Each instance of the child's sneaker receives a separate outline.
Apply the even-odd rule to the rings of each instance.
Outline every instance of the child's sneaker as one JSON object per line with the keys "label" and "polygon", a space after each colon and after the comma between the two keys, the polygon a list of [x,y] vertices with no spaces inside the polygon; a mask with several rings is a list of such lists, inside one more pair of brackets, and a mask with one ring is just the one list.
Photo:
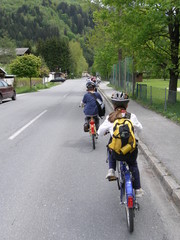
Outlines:
{"label": "child's sneaker", "polygon": [[139,198],[143,196],[144,195],[144,191],[141,187],[140,189],[136,189],[135,192],[136,198]]}
{"label": "child's sneaker", "polygon": [[110,180],[108,181],[112,181],[117,180],[117,178],[115,174],[115,170],[111,168],[111,169],[108,170],[108,174],[106,175],[106,179]]}

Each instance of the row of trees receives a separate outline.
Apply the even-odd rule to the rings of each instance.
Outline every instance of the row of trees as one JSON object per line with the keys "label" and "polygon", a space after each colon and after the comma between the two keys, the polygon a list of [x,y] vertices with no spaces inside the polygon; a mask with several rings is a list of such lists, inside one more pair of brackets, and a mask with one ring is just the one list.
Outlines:
{"label": "row of trees", "polygon": [[81,47],[79,42],[73,40],[69,42],[67,39],[63,39],[51,38],[52,39],[48,39],[45,41],[39,41],[37,45],[37,49],[36,54],[42,57],[45,61],[48,67],[51,71],[58,71],[60,68],[62,72],[67,72],[68,74],[73,73],[73,76],[80,76],[83,71],[88,69],[88,65],[83,55],[83,51]]}
{"label": "row of trees", "polygon": [[163,76],[163,74],[169,76],[169,102],[175,102],[176,98],[177,84],[179,73],[179,64],[180,20],[180,1],[164,0],[140,0],[136,1],[118,0],[110,1],[112,0],[97,0],[93,2],[94,9],[94,16],[95,28],[89,40],[90,44],[94,46],[95,56],[94,66],[100,73],[106,77],[109,76],[112,64],[123,58],[129,56],[133,57],[135,65],[135,70],[139,72],[147,72],[149,73]]}
{"label": "row of trees", "polygon": [[56,37],[50,38],[44,41],[39,41],[33,54],[22,56],[16,57],[15,48],[15,42],[10,40],[5,36],[4,38],[0,38],[0,63],[1,67],[6,66],[7,70],[19,77],[30,77],[30,87],[31,85],[31,77],[37,77],[41,76],[42,77],[47,76],[51,70],[52,72],[61,71],[67,73],[70,77],[74,77],[81,76],[82,72],[88,69],[88,65],[83,55],[83,51],[80,45],[80,43],[74,40],[69,42],[67,39],[55,38]]}

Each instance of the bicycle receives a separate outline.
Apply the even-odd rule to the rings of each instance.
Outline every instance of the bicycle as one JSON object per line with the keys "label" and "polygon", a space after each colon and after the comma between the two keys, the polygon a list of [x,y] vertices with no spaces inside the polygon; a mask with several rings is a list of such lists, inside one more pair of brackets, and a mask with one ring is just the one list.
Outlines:
{"label": "bicycle", "polygon": [[[92,139],[92,144],[94,150],[96,148],[95,144],[96,146],[96,143],[97,135],[95,119],[97,117],[98,119],[98,115],[89,115],[91,116],[86,115],[86,117],[88,121],[88,126],[89,124],[87,131],[84,132],[89,132],[90,135]],[[84,104],[81,103],[79,106],[80,107],[84,107]]]}
{"label": "bicycle", "polygon": [[[127,226],[130,233],[132,233],[134,230],[134,224],[135,210],[138,210],[139,212],[140,206],[136,198],[135,191],[135,190],[133,187],[133,179],[131,171],[130,171],[127,163],[125,162],[127,161],[121,161],[117,159],[116,160],[116,178],[111,180],[110,178],[109,181],[113,181],[116,180],[117,182],[118,188],[120,191],[120,205],[124,205],[126,214]],[[106,162],[108,162],[109,156],[109,151],[107,147],[107,157]],[[105,135],[109,134],[109,131],[106,131]]]}
{"label": "bicycle", "polygon": [[117,160],[116,163],[117,180],[118,188],[120,191],[120,204],[125,206],[126,215],[127,225],[129,231],[131,234],[134,230],[134,224],[135,210],[139,210],[140,208],[139,203],[138,203],[135,195],[135,191],[133,188],[133,180],[132,175],[130,171],[126,162]]}
{"label": "bicycle", "polygon": [[94,150],[96,148],[95,144],[96,146],[96,136],[97,132],[96,134],[96,128],[94,116],[90,116],[89,125],[89,133],[92,139],[92,145]]}

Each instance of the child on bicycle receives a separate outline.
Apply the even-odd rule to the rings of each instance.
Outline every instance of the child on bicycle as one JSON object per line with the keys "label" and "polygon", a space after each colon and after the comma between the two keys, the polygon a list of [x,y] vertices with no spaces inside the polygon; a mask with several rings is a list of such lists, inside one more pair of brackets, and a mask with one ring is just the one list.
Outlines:
{"label": "child on bicycle", "polygon": [[87,91],[87,92],[83,97],[82,102],[81,100],[81,105],[84,106],[84,113],[86,117],[85,118],[84,131],[87,132],[88,132],[89,128],[89,121],[91,117],[91,116],[95,116],[94,117],[96,128],[98,131],[99,125],[98,108],[96,102],[96,100],[93,95],[95,95],[98,100],[99,98],[102,102],[103,100],[101,96],[98,92],[95,92],[95,88],[96,86],[94,82],[90,81],[88,81],[86,85]]}
{"label": "child on bicycle", "polygon": [[[127,94],[122,92],[116,92],[112,94],[111,99],[114,109],[114,111],[107,116],[105,120],[100,126],[98,130],[98,135],[101,136],[106,135],[108,132],[111,135],[110,142],[113,135],[113,124],[116,119],[121,118],[126,115],[128,115],[136,131],[143,129],[141,124],[138,120],[135,114],[126,112],[128,105],[129,99]],[[136,144],[136,147],[134,151],[127,156],[129,156],[126,160],[127,163],[134,179],[133,187],[134,187],[136,193],[136,197],[140,197],[143,195],[143,191],[141,187],[139,170],[138,167],[137,161],[138,149]],[[115,169],[116,171],[116,159],[112,151],[108,147],[108,152],[109,168],[108,173],[106,177],[109,180],[116,180]]]}

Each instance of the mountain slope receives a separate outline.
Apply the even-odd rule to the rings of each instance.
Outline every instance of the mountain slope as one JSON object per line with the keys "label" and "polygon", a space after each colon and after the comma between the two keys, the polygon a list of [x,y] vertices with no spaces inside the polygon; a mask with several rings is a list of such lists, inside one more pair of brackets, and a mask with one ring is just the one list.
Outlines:
{"label": "mountain slope", "polygon": [[66,37],[70,40],[80,35],[81,36],[88,32],[93,26],[93,24],[90,16],[86,9],[88,9],[84,1],[71,0],[67,1],[53,0],[12,0],[1,0],[0,13],[1,17],[0,26],[0,38],[5,34],[16,41],[17,46],[22,46],[22,42],[29,41],[33,43],[38,42],[38,39],[45,39],[51,36],[55,36]]}

